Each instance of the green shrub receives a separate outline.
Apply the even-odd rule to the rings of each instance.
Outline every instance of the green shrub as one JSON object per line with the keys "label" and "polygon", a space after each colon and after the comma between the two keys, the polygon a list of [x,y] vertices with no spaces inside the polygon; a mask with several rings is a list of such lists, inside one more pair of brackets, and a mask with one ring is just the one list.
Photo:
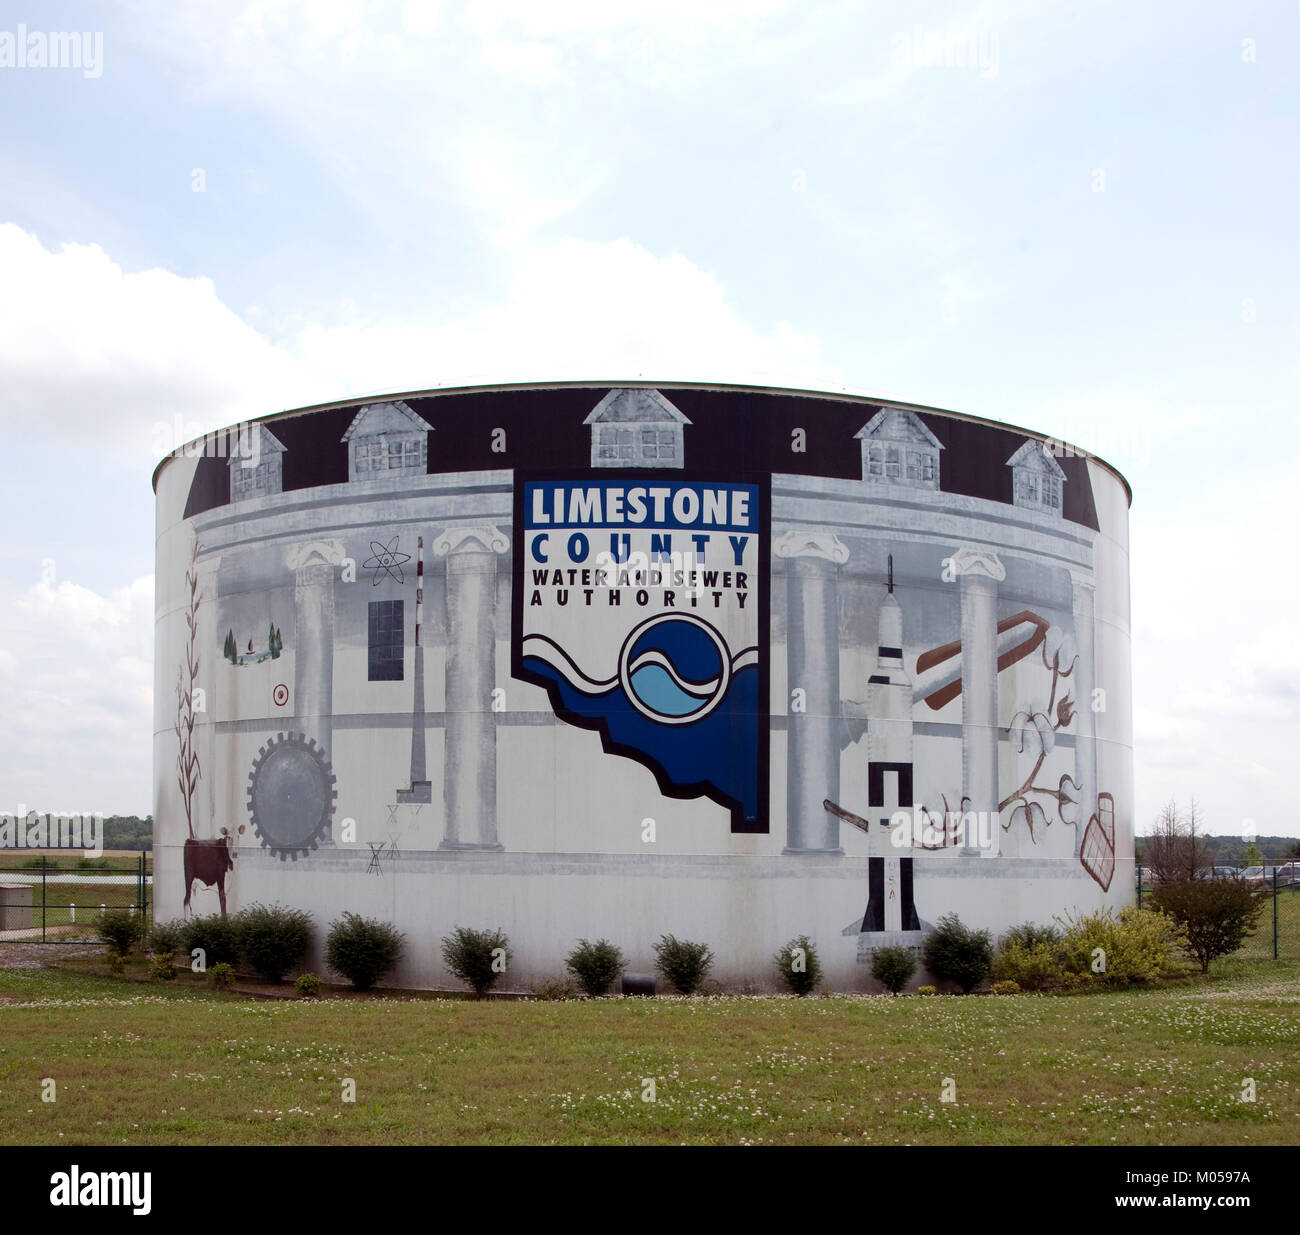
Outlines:
{"label": "green shrub", "polygon": [[156,955],[151,959],[149,972],[152,980],[171,981],[176,977],[176,969],[170,956]]}
{"label": "green shrub", "polygon": [[1003,981],[996,981],[992,983],[991,990],[994,995],[1008,995],[1020,993],[1022,988],[1015,980],[1005,980]]}
{"label": "green shrub", "polygon": [[805,934],[788,941],[773,959],[780,976],[791,993],[803,997],[811,993],[822,980],[823,974],[816,947]]}
{"label": "green shrub", "polygon": [[1056,925],[1041,925],[1026,921],[1009,929],[999,942],[1001,947],[1017,944],[1027,949],[1041,945],[1058,946],[1062,939],[1062,930]]}
{"label": "green shrub", "polygon": [[1045,938],[1029,944],[1012,935],[1005,937],[992,965],[992,977],[998,981],[1014,981],[1023,990],[1039,990],[1059,982],[1064,969],[1058,930],[1057,935],[1058,942],[1051,942]]}
{"label": "green shrub", "polygon": [[500,929],[490,931],[459,927],[441,941],[441,952],[444,963],[452,974],[471,988],[477,997],[482,997],[508,967],[513,955],[506,934]]}
{"label": "green shrub", "polygon": [[155,922],[146,937],[149,949],[156,957],[170,959],[181,949],[182,931],[183,923],[176,921],[169,922]]}
{"label": "green shrub", "polygon": [[656,957],[656,968],[669,984],[682,995],[689,995],[697,991],[706,979],[714,958],[712,951],[705,944],[680,940],[671,935],[663,935],[653,946]]}
{"label": "green shrub", "polygon": [[926,937],[924,945],[924,962],[928,971],[936,977],[954,982],[967,994],[982,982],[988,974],[991,965],[993,945],[990,933],[985,930],[974,930],[965,926],[955,914],[948,914],[939,919],[933,931]]}
{"label": "green shrub", "polygon": [[566,1001],[575,998],[578,993],[578,987],[570,977],[546,979],[537,984],[533,989],[533,998],[542,1001]]}
{"label": "green shrub", "polygon": [[872,954],[871,969],[873,977],[884,985],[891,993],[897,995],[911,979],[917,970],[917,961],[913,949],[900,946],[889,946],[875,949]]}
{"label": "green shrub", "polygon": [[59,869],[59,864],[56,860],[45,855],[38,855],[24,860],[21,865],[23,869],[30,869],[39,870],[46,869],[55,870]]}
{"label": "green shrub", "polygon": [[110,859],[104,856],[96,857],[83,856],[76,861],[75,869],[81,871],[103,871],[112,869],[113,865]]}
{"label": "green shrub", "polygon": [[239,958],[237,931],[234,919],[217,914],[193,917],[183,923],[180,932],[181,949],[193,959],[194,950],[202,951],[203,970],[222,963],[233,965]]}
{"label": "green shrub", "polygon": [[307,954],[312,942],[312,919],[306,911],[279,905],[266,906],[255,902],[241,910],[235,917],[236,938],[240,959],[268,982],[279,983],[286,972],[300,964]]}
{"label": "green shrub", "polygon": [[580,941],[566,959],[566,967],[576,978],[583,991],[591,998],[603,995],[623,970],[625,959],[621,951],[614,945],[604,939],[591,943],[584,939]]}
{"label": "green shrub", "polygon": [[391,923],[365,918],[351,912],[345,912],[341,918],[331,923],[326,941],[325,958],[329,968],[345,977],[356,990],[367,990],[392,970],[403,953],[406,937]]}
{"label": "green shrub", "polygon": [[1182,931],[1181,948],[1207,973],[1211,961],[1236,951],[1257,928],[1259,917],[1270,891],[1233,878],[1201,880],[1184,880],[1160,884],[1152,890],[1150,906],[1171,918]]}
{"label": "green shrub", "polygon": [[228,988],[234,982],[235,974],[233,966],[225,961],[221,961],[211,966],[207,971],[209,978],[213,985],[220,989]]}
{"label": "green shrub", "polygon": [[1181,938],[1179,929],[1172,919],[1159,912],[1129,906],[1121,910],[1117,919],[1110,907],[1076,919],[1067,916],[1063,921],[1064,932],[1061,946],[1064,972],[1115,986],[1152,982],[1175,969],[1174,952]]}
{"label": "green shrub", "polygon": [[936,987],[932,985],[920,985],[917,990],[917,994],[920,996],[934,996],[936,993]]}
{"label": "green shrub", "polygon": [[97,933],[99,938],[108,948],[110,952],[124,958],[143,937],[145,932],[145,921],[142,915],[133,914],[128,909],[106,909],[101,915],[97,924]]}
{"label": "green shrub", "polygon": [[323,982],[317,975],[310,973],[301,973],[295,981],[295,987],[299,995],[308,998],[318,997],[323,987]]}

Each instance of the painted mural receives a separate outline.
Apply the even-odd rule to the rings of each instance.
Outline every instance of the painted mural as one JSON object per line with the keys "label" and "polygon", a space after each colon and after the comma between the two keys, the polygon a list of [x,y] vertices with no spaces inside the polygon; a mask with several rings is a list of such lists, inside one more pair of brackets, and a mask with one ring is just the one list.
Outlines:
{"label": "painted mural", "polygon": [[[945,911],[1000,929],[1056,903],[1061,909],[1109,903],[1117,867],[1131,860],[1125,488],[1104,466],[1009,428],[916,408],[782,392],[579,385],[407,397],[284,415],[251,437],[265,457],[168,460],[159,473],[160,523],[178,536],[158,572],[176,582],[160,608],[159,641],[178,659],[175,789],[160,788],[158,845],[184,851],[175,875],[179,907],[212,888],[223,912],[235,855],[242,854],[239,897],[253,898],[279,868],[346,909],[343,887],[410,886],[390,915],[442,923],[472,877],[485,898],[510,887],[510,907],[540,896],[547,917],[581,922],[581,907],[563,900],[564,880],[608,877],[630,922],[665,894],[707,915],[712,880],[728,870],[743,899],[726,913],[785,922],[819,914],[857,967],[882,943],[918,944]],[[991,880],[1018,880],[1016,899],[978,893]]]}

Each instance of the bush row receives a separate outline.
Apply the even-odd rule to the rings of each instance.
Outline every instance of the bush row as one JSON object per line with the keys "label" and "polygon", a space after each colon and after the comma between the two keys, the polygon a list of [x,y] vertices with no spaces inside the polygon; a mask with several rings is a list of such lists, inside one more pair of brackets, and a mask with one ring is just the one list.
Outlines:
{"label": "bush row", "polygon": [[[216,986],[226,986],[233,980],[235,964],[245,964],[266,981],[280,983],[287,973],[299,967],[310,949],[314,932],[311,916],[301,909],[255,903],[230,916],[212,915],[155,924],[148,933],[154,976],[164,978],[174,975],[173,959],[177,952],[187,953],[199,970],[209,972]],[[346,913],[331,924],[326,937],[325,958],[328,965],[358,989],[368,989],[395,966],[403,951],[404,936],[391,924]],[[122,958],[143,935],[143,922],[122,912],[110,912],[102,915],[98,931],[114,957]],[[298,986],[304,995],[319,991],[319,978],[303,974]]]}
{"label": "bush row", "polygon": [[[954,914],[943,916],[925,938],[921,956],[929,973],[969,993],[991,976],[995,993],[1077,987],[1097,982],[1118,986],[1152,982],[1175,971],[1174,954],[1180,947],[1207,969],[1210,959],[1237,949],[1258,920],[1262,898],[1234,880],[1164,888],[1154,909],[1103,910],[1044,926],[1027,922],[1006,932],[995,950],[990,931],[969,928]],[[222,968],[221,981],[228,982],[234,964],[242,962],[268,981],[279,982],[303,961],[312,943],[311,915],[299,909],[254,904],[229,917],[214,915],[154,925],[148,939],[157,978],[173,977],[172,958],[180,950],[202,960],[202,968]],[[369,989],[393,969],[404,952],[405,937],[394,925],[348,912],[329,926],[325,950],[326,964],[360,990]],[[441,941],[441,955],[448,969],[480,997],[505,973],[513,954],[504,931],[459,927]],[[557,998],[573,993],[572,983],[591,998],[607,993],[624,969],[626,956],[611,941],[581,939],[564,961],[571,980],[549,984],[540,994]],[[688,996],[704,987],[715,958],[708,945],[664,934],[654,945],[656,971],[674,991]],[[772,959],[785,987],[800,997],[814,991],[823,977],[815,944],[806,935],[789,940]],[[883,947],[872,951],[871,974],[895,995],[913,978],[919,965],[913,948]],[[144,935],[144,920],[121,909],[102,914],[98,929],[116,965]],[[320,979],[305,974],[300,986],[304,995],[318,992]]]}

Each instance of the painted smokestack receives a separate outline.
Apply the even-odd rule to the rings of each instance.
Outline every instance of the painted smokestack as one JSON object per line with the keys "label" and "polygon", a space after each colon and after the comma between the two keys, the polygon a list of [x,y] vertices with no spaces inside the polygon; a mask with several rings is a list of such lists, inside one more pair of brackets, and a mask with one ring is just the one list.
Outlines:
{"label": "painted smokestack", "polygon": [[424,583],[423,537],[419,536],[417,542],[417,567],[412,732],[410,789],[397,789],[396,798],[399,804],[431,803],[431,783],[427,778],[425,740],[426,736],[424,651],[422,640]]}

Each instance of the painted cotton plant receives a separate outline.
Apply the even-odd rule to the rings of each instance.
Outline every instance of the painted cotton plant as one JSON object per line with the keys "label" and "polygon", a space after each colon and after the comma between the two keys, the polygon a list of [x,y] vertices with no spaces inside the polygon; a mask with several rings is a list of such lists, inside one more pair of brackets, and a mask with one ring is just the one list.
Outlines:
{"label": "painted cotton plant", "polygon": [[1048,700],[1043,707],[1032,705],[1028,710],[1017,712],[1007,730],[1019,753],[1033,758],[1032,767],[1022,783],[999,804],[999,812],[1012,807],[1010,819],[1002,827],[1007,830],[1018,822],[1025,824],[1033,841],[1038,841],[1038,831],[1050,826],[1056,816],[1065,825],[1078,826],[1076,810],[1080,785],[1068,774],[1062,772],[1055,787],[1036,783],[1043,765],[1055,748],[1056,733],[1070,726],[1076,713],[1076,702],[1062,684],[1073,674],[1078,658],[1074,639],[1056,626],[1048,626],[1040,650],[1043,665],[1052,674]]}

